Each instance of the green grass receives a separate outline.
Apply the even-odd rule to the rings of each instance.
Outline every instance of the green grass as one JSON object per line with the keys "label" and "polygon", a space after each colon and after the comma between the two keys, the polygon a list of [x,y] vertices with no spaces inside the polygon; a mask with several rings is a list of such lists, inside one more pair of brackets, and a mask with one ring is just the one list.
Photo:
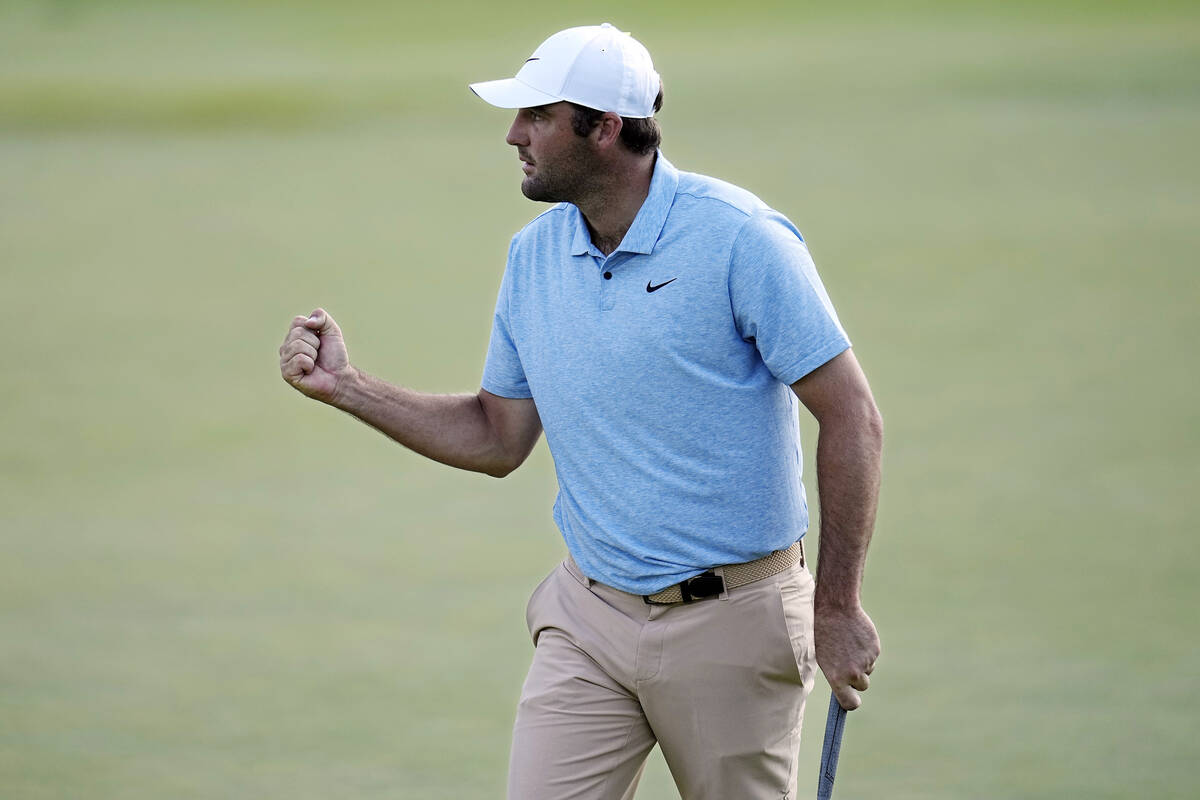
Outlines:
{"label": "green grass", "polygon": [[[7,332],[0,413],[0,797],[314,797],[495,798],[503,795],[509,724],[529,653],[521,612],[528,591],[562,553],[549,513],[555,479],[546,449],[504,482],[457,472],[407,454],[353,421],[303,400],[278,380],[275,351],[291,316],[323,304],[337,316],[360,366],[419,388],[452,392],[476,387],[508,236],[539,209],[519,196],[516,163],[503,138],[509,116],[474,100],[465,83],[504,75],[551,30],[597,19],[589,6],[353,3],[76,3],[0,4],[0,289]],[[849,719],[838,798],[1194,797],[1200,689],[1196,524],[1200,418],[1194,372],[1200,239],[1200,15],[1187,3],[822,5],[617,3],[606,16],[648,43],[667,85],[665,150],[677,165],[740,182],[792,217],[805,233],[886,415],[885,489],[865,594],[886,650],[864,708]],[[815,777],[827,690],[812,697],[801,758],[801,797]],[[675,796],[657,756],[639,798]]]}

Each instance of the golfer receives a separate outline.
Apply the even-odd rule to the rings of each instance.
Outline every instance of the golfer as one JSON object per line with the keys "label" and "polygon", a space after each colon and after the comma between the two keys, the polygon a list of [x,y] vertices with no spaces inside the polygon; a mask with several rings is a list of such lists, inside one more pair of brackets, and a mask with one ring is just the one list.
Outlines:
{"label": "golfer", "polygon": [[[522,465],[544,429],[559,481],[553,515],[570,555],[534,591],[526,613],[535,651],[516,715],[509,774],[510,800],[616,800],[632,796],[648,752],[658,743],[684,800],[792,799],[803,710],[819,664],[844,708],[857,708],[880,649],[875,627],[860,604],[860,588],[879,487],[882,423],[870,390],[797,228],[753,195],[728,183],[678,170],[659,150],[662,83],[644,46],[607,24],[563,30],[540,44],[512,79],[473,84],[472,90],[491,105],[517,110],[507,136],[525,173],[520,190],[531,200],[553,204],[511,239],[480,389],[476,394],[426,395],[363,373],[351,364],[338,324],[322,309],[295,318],[280,350],[281,376],[299,391],[356,416],[412,450],[448,465],[501,477]],[[799,404],[820,424],[816,459],[821,511],[819,571],[814,584],[801,543],[810,519],[800,473]]]}

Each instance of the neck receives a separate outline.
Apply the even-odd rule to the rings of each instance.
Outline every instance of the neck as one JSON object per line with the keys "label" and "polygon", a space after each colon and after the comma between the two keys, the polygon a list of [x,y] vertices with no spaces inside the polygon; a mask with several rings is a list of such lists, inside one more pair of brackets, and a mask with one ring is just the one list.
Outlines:
{"label": "neck", "polygon": [[596,176],[590,183],[588,195],[574,202],[585,218],[593,243],[605,256],[614,251],[620,244],[648,195],[656,156],[652,155],[644,157],[634,157]]}

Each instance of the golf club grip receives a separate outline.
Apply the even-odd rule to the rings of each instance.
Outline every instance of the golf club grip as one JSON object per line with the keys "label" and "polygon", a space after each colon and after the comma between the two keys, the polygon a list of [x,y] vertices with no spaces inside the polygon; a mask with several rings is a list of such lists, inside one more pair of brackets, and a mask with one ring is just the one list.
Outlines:
{"label": "golf club grip", "polygon": [[836,695],[831,695],[827,718],[819,775],[817,796],[818,800],[831,800],[847,712],[837,701]]}

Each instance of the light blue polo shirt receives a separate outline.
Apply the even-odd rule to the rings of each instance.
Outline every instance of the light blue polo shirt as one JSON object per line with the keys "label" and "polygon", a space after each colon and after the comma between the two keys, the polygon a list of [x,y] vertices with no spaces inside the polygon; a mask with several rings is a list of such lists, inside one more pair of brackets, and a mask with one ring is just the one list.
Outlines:
{"label": "light blue polo shirt", "polygon": [[553,516],[573,557],[588,577],[629,592],[647,595],[716,565],[745,562],[789,546],[808,528],[796,398],[789,385],[850,347],[801,236],[789,221],[751,194],[725,182],[676,170],[659,152],[648,196],[618,249],[606,257],[594,247],[582,215],[573,204],[557,204],[533,220],[513,238],[499,294],[482,386],[498,396],[535,399],[560,485]]}

